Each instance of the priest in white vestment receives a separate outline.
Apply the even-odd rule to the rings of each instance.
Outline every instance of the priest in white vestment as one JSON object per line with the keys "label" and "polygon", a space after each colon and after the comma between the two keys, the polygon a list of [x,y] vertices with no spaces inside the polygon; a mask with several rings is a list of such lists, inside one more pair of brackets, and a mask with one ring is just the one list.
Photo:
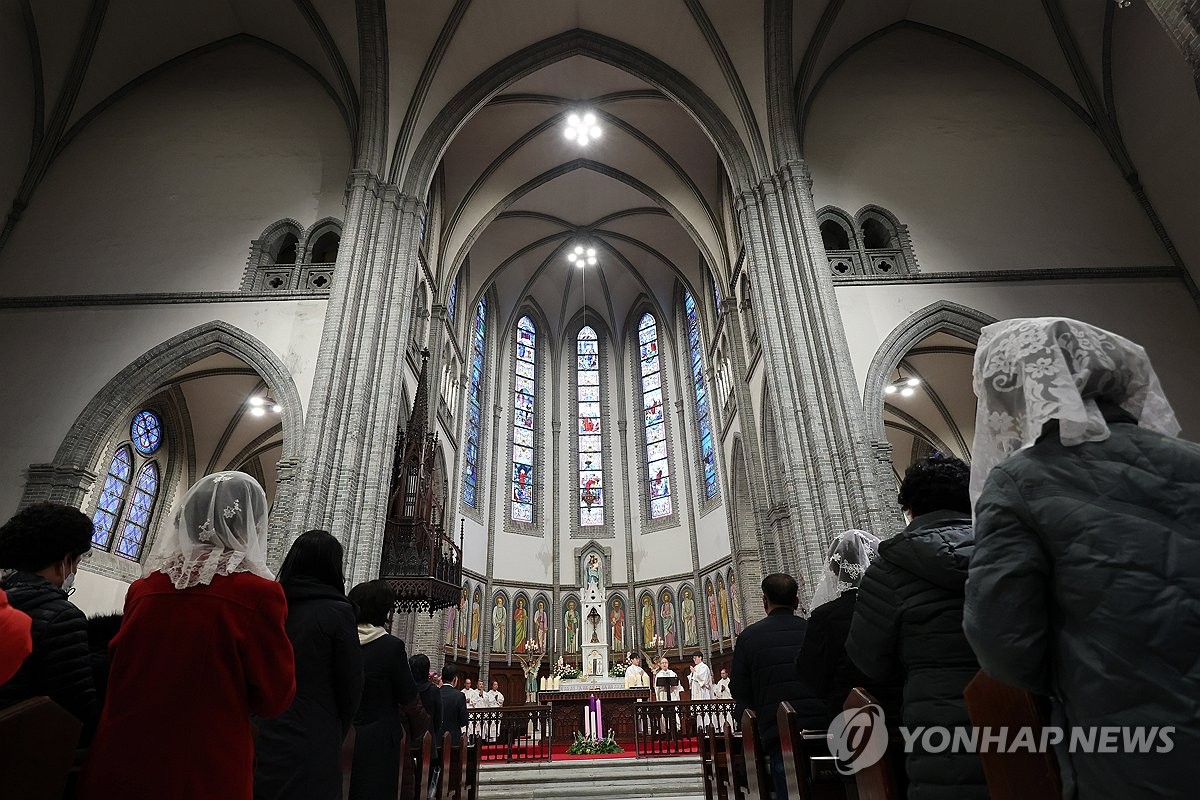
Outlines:
{"label": "priest in white vestment", "polygon": [[[692,702],[712,700],[712,670],[703,661],[703,656],[699,651],[692,654],[693,665],[689,669],[688,679],[690,699]],[[697,725],[701,728],[717,725],[717,721],[710,714],[698,714],[697,719]]]}
{"label": "priest in white vestment", "polygon": [[[667,657],[662,657],[659,662],[659,668],[655,671],[652,681],[655,699],[660,702],[677,702],[681,700],[682,686],[677,674],[669,666]],[[659,718],[659,724],[664,731],[673,723],[672,736],[679,730],[680,720],[678,713],[671,716],[664,715]],[[675,678],[669,689],[661,687],[659,681],[663,678]]]}
{"label": "priest in white vestment", "polygon": [[730,688],[730,681],[727,669],[722,668],[720,672],[720,679],[715,683],[713,694],[713,699],[722,700],[732,700]]}
{"label": "priest in white vestment", "polygon": [[[504,696],[500,691],[498,681],[493,681],[491,690],[483,693],[483,707],[493,709],[497,709],[503,706],[505,700]],[[487,724],[486,737],[493,741],[498,737],[499,727],[499,721],[497,717]]]}
{"label": "priest in white vestment", "polygon": [[[470,678],[465,679],[463,692],[468,710],[484,707],[483,692],[474,687]],[[468,728],[468,734],[472,736],[479,736],[482,732],[477,719],[472,718]]]}
{"label": "priest in white vestment", "polygon": [[640,655],[636,654],[629,654],[629,660],[630,662],[625,670],[624,679],[624,684],[626,689],[642,687],[649,683],[646,679],[646,671],[640,666]]}

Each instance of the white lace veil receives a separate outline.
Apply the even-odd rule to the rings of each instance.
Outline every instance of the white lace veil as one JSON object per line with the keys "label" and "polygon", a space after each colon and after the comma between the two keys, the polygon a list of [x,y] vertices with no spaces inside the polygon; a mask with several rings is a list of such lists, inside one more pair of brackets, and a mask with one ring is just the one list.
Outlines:
{"label": "white lace veil", "polygon": [[215,576],[246,571],[273,581],[275,576],[266,566],[268,507],[265,492],[255,480],[244,473],[229,471],[210,474],[199,480],[185,495],[174,517],[174,529],[163,535],[148,566],[148,572],[159,571],[168,575],[177,590],[210,583]]}
{"label": "white lace veil", "polygon": [[866,531],[853,529],[841,533],[830,545],[822,574],[811,602],[811,609],[840,597],[845,591],[857,587],[870,564],[878,555],[879,539]]}
{"label": "white lace veil", "polygon": [[972,505],[980,496],[990,471],[1008,457],[1036,442],[1047,422],[1057,420],[1063,446],[1106,440],[1111,433],[1096,400],[1101,398],[1131,414],[1141,427],[1173,437],[1181,430],[1144,349],[1123,337],[1072,319],[1051,317],[1004,320],[983,328],[975,356],[973,386],[978,399],[976,425],[972,454],[970,491]]}

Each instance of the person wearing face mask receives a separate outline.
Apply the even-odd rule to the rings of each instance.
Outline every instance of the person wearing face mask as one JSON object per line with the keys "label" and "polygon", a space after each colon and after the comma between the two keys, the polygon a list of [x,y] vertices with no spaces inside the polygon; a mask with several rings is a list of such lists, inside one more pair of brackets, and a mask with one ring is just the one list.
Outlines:
{"label": "person wearing face mask", "polygon": [[6,575],[0,583],[12,607],[31,617],[32,653],[11,678],[0,687],[0,709],[33,697],[47,696],[85,723],[85,737],[89,735],[96,711],[85,614],[67,599],[82,557],[89,551],[93,529],[91,521],[77,509],[59,504],[40,503],[20,511],[0,528],[0,570]]}

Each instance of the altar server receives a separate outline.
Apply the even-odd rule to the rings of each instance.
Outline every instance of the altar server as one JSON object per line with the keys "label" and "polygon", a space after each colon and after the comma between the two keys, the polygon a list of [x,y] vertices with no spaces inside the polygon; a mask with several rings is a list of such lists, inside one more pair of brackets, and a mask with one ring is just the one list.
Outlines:
{"label": "altar server", "polygon": [[703,656],[699,651],[692,654],[693,666],[689,667],[689,688],[691,700],[708,700],[713,698],[713,686],[711,669],[703,661]]}
{"label": "altar server", "polygon": [[713,692],[713,698],[720,700],[731,700],[732,696],[729,688],[730,682],[727,669],[723,668],[720,671],[720,679],[716,682]]}
{"label": "altar server", "polygon": [[625,689],[635,688],[647,685],[645,670],[640,666],[640,654],[633,653],[629,655],[629,663],[625,671]]}

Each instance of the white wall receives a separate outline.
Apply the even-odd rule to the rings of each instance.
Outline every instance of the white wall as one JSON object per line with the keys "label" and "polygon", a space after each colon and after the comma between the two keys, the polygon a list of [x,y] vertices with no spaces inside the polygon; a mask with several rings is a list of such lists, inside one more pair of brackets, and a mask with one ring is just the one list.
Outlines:
{"label": "white wall", "polygon": [[886,207],[908,226],[922,271],[1170,264],[1166,252],[1125,181],[1096,136],[1068,108],[1032,80],[981,53],[928,34],[900,30],[865,46],[832,75],[815,100],[806,129],[805,150],[813,177],[816,206],[835,205],[852,214],[871,202]]}
{"label": "white wall", "polygon": [[864,385],[870,363],[883,340],[915,312],[938,300],[948,300],[981,311],[998,319],[1026,316],[1071,316],[1127,337],[1146,348],[1183,428],[1182,437],[1200,440],[1200,385],[1195,380],[1195,344],[1200,341],[1200,311],[1178,281],[1149,282],[1104,281],[1084,282],[1034,282],[1004,285],[990,284],[905,285],[838,287],[837,295],[860,391]]}
{"label": "white wall", "polygon": [[74,583],[75,591],[69,600],[88,616],[123,612],[124,600],[129,584],[123,581],[88,571],[86,559],[81,566]]}
{"label": "white wall", "polygon": [[304,71],[282,57],[250,44],[238,44],[188,61],[149,82],[106,110],[74,139],[51,166],[0,257],[7,294],[107,293],[194,290],[232,290],[239,286],[251,242],[273,221],[290,216],[306,226],[326,215],[342,217],[343,192],[350,163],[350,142],[343,122],[326,93]]}
{"label": "white wall", "polygon": [[110,379],[149,349],[193,326],[218,319],[244,330],[270,347],[291,373],[302,401],[308,403],[324,317],[326,301],[278,301],[268,302],[0,310],[0,356],[13,380],[0,382],[0,407],[6,408],[8,424],[0,441],[0,516],[14,510],[25,482],[25,471],[29,464],[50,462],[77,416]]}

